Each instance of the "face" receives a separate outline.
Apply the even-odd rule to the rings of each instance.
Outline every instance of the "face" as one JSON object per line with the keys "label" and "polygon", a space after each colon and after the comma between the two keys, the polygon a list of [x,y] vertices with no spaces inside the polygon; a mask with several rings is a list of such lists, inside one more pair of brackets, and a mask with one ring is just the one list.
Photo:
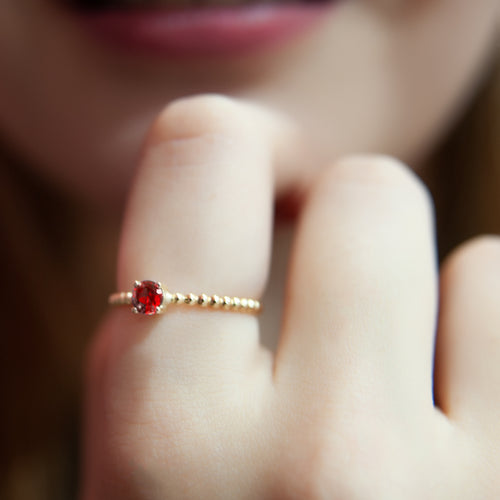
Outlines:
{"label": "face", "polygon": [[426,154],[474,89],[494,45],[498,0],[349,0],[314,3],[278,4],[265,11],[258,7],[228,6],[228,0],[209,0],[226,7],[183,8],[184,0],[169,0],[181,8],[184,21],[164,5],[170,1],[83,1],[76,3],[52,0],[3,0],[0,9],[0,130],[5,142],[39,174],[90,203],[120,205],[124,200],[145,133],[157,113],[171,100],[189,94],[215,92],[251,100],[289,114],[303,126],[318,157],[332,160],[344,154],[372,152],[390,154],[414,165]]}

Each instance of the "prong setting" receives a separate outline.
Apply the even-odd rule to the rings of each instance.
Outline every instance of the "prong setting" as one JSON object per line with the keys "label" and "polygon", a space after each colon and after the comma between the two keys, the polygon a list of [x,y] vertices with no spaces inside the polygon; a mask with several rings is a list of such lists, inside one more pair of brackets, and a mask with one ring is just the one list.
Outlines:
{"label": "prong setting", "polygon": [[256,299],[214,295],[187,293],[172,293],[162,287],[162,283],[148,280],[138,281],[137,279],[134,283],[134,288],[132,292],[118,292],[110,295],[109,300],[109,304],[116,305],[132,304],[131,310],[134,314],[151,315],[161,314],[165,312],[168,305],[173,304],[193,306],[214,309],[223,309],[229,311],[258,313],[261,309],[261,303]]}
{"label": "prong setting", "polygon": [[142,281],[136,281],[132,295],[131,302],[136,309],[137,312],[141,314],[150,315],[158,314],[158,311],[163,302],[163,290],[159,283],[149,280]]}

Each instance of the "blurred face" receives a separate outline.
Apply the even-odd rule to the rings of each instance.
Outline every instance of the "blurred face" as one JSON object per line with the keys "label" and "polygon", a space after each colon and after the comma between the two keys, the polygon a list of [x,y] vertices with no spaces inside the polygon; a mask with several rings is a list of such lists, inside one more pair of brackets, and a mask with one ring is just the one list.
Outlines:
{"label": "blurred face", "polygon": [[498,0],[353,0],[292,3],[285,0],[266,6],[231,0],[210,0],[204,7],[182,0],[116,0],[110,1],[2,0],[0,7],[0,131],[6,143],[43,176],[92,203],[121,203],[125,196],[145,132],[157,113],[172,99],[194,93],[217,92],[255,101],[291,115],[304,127],[319,157],[331,160],[348,153],[382,152],[415,164],[426,153],[471,92],[493,46],[498,6]]}

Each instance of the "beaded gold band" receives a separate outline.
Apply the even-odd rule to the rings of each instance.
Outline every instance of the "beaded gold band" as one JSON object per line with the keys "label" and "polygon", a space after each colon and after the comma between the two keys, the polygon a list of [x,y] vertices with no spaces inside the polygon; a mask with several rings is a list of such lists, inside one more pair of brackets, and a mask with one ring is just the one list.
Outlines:
{"label": "beaded gold band", "polygon": [[257,313],[261,310],[261,303],[256,299],[213,295],[210,296],[205,294],[198,295],[190,293],[191,294],[172,293],[162,287],[161,283],[147,280],[143,281],[135,281],[133,292],[118,292],[110,295],[108,301],[110,305],[132,305],[132,311],[139,314],[152,315],[164,313],[169,305],[175,304],[217,309],[240,312]]}

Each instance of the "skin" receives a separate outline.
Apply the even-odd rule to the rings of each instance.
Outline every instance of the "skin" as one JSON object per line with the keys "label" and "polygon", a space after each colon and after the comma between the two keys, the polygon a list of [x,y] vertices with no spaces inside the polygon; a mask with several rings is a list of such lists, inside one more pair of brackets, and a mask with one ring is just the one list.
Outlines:
{"label": "skin", "polygon": [[[500,240],[493,237],[479,239],[455,251],[443,270],[438,352],[433,360],[438,278],[430,199],[425,187],[405,166],[386,157],[358,156],[340,161],[320,174],[303,205],[292,251],[280,343],[274,355],[259,344],[259,324],[253,315],[177,307],[153,320],[133,315],[123,308],[111,311],[97,335],[88,366],[87,449],[83,498],[288,499],[494,499],[500,491],[498,442],[500,321],[497,299],[500,288]],[[135,276],[168,276],[170,290],[224,290],[233,296],[260,296],[267,279],[272,216],[273,170],[280,173],[280,161],[297,142],[293,127],[250,106],[221,97],[205,96],[175,102],[163,113],[151,131],[128,206],[118,267],[118,289],[128,289]],[[157,200],[158,219],[147,218],[151,195]],[[438,374],[434,388],[441,407],[434,406],[432,375],[434,360]],[[159,244],[158,223],[170,237]],[[200,203],[183,203],[196,192]]]}
{"label": "skin", "polygon": [[[40,175],[88,203],[118,211],[126,204],[118,264],[118,290],[128,290],[132,281],[145,275],[167,282],[171,291],[219,293],[260,298],[269,277],[274,196],[306,188],[290,256],[283,321],[275,354],[260,345],[258,320],[250,315],[178,307],[160,318],[136,317],[122,307],[109,312],[95,337],[87,372],[86,430],[82,498],[165,499],[451,499],[499,498],[500,332],[500,241],[487,236],[460,247],[437,273],[431,200],[424,185],[399,160],[359,153],[384,152],[417,165],[458,113],[479,80],[494,42],[497,1],[437,0],[425,2],[347,2],[315,32],[292,46],[237,62],[163,62],[104,51],[68,25],[68,21],[50,2],[5,0],[0,8],[0,65],[7,77],[0,79],[0,127],[6,140]],[[214,91],[230,96],[178,97]],[[149,217],[153,198],[156,217]]]}
{"label": "skin", "polygon": [[452,118],[461,108],[480,77],[493,45],[498,15],[498,0],[402,0],[390,2],[386,0],[348,1],[336,7],[317,30],[291,46],[238,61],[212,61],[181,63],[125,55],[108,50],[88,37],[49,0],[4,0],[1,7],[0,92],[0,129],[7,140],[41,175],[91,203],[107,204],[107,209],[123,205],[147,130],[156,116],[167,103],[182,96],[210,92],[217,92],[257,102],[289,115],[308,132],[309,154],[314,155],[310,169],[352,153],[388,153],[414,166],[426,155]]}

